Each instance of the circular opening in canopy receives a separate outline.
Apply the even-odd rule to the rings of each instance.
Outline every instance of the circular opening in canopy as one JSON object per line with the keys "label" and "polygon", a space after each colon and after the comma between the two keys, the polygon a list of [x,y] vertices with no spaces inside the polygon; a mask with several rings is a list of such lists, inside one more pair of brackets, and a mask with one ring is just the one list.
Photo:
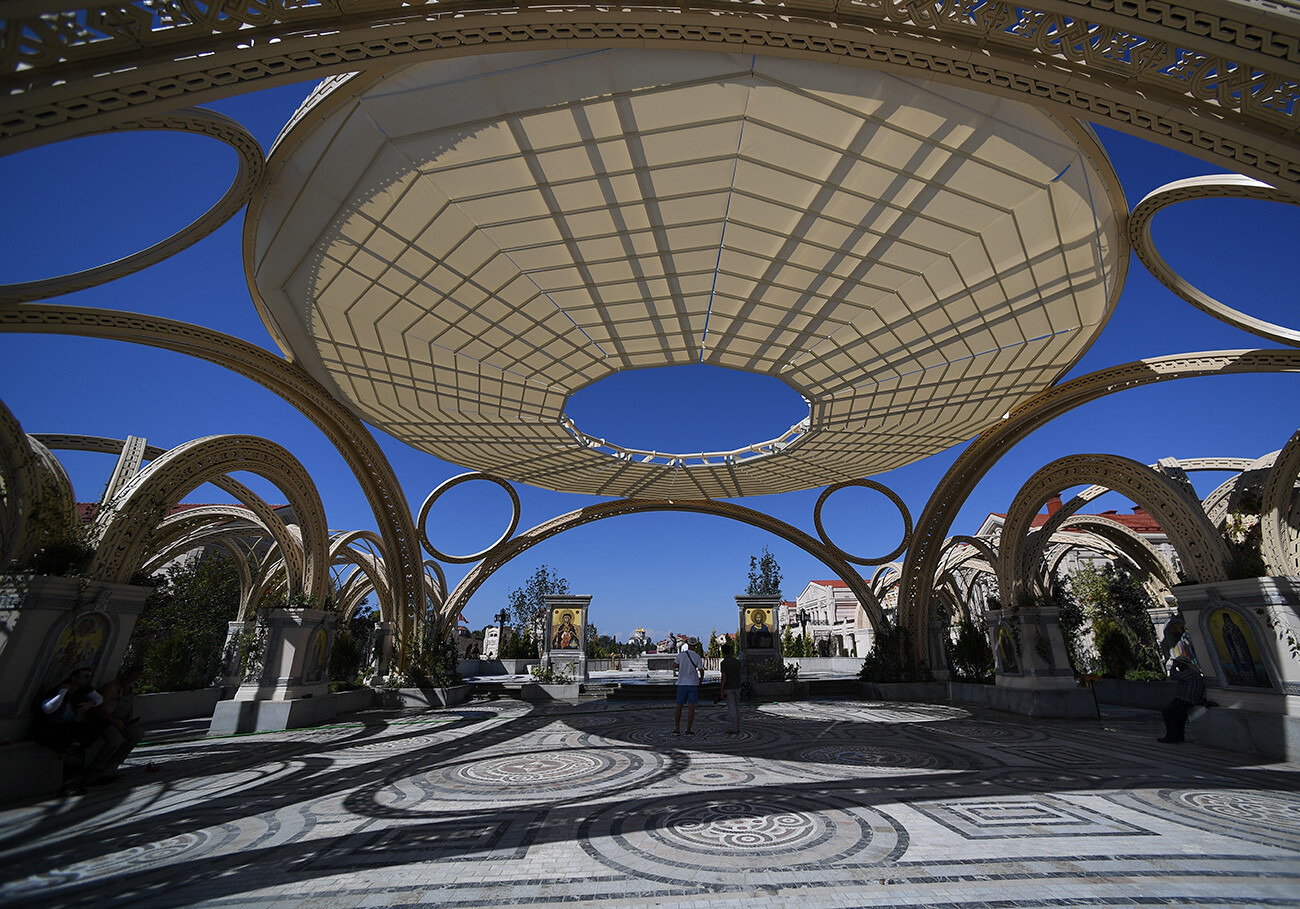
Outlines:
{"label": "circular opening in canopy", "polygon": [[576,392],[566,403],[565,414],[580,437],[596,443],[611,454],[620,452],[646,463],[744,455],[789,444],[807,429],[808,403],[798,392],[774,377],[700,364],[619,372]]}

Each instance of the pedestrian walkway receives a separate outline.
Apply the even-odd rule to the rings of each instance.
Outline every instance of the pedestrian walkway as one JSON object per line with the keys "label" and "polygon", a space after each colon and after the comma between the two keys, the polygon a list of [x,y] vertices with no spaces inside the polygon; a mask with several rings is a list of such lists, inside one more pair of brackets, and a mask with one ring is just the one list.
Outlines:
{"label": "pedestrian walkway", "polygon": [[1269,764],[1197,745],[1163,746],[1151,715],[1086,721],[1040,720],[940,705],[828,700],[776,703],[743,709],[743,735],[725,736],[723,707],[702,704],[693,737],[672,735],[672,704],[595,701],[542,707],[500,700],[423,713],[372,713],[328,728],[213,739],[162,736],[138,748],[121,782],[80,797],[49,799],[0,811],[0,905],[80,907],[600,906],[604,907],[963,906],[1300,906],[1300,764]]}

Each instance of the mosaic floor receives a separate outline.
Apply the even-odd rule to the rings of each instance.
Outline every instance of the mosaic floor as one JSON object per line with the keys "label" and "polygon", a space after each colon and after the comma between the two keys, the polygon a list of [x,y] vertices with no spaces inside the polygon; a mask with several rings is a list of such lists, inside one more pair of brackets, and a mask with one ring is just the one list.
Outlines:
{"label": "mosaic floor", "polygon": [[703,705],[692,736],[673,736],[671,705],[598,701],[560,708],[497,701],[420,714],[374,714],[325,729],[144,745],[119,783],[80,796],[0,809],[0,906],[235,906],[820,906],[1300,906],[1300,765],[1263,763],[1196,745],[1162,746],[1151,716],[1091,721],[1037,720],[943,706],[817,700],[743,708],[741,737],[725,736],[723,708]]}

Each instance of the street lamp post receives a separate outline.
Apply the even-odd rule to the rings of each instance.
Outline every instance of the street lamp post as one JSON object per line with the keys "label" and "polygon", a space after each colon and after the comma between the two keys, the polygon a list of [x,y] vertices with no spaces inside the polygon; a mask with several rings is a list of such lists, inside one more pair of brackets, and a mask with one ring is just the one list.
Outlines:
{"label": "street lamp post", "polygon": [[807,640],[806,627],[809,616],[806,609],[800,608],[797,614],[797,618],[801,625],[802,643],[802,649],[806,654],[807,648]]}

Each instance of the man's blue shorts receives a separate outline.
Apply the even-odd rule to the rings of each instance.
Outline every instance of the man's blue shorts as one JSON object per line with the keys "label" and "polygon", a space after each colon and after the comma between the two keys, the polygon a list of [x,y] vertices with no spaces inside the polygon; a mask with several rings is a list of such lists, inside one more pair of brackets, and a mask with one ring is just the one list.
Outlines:
{"label": "man's blue shorts", "polygon": [[698,700],[699,685],[682,685],[677,687],[676,701],[677,705],[696,704]]}

